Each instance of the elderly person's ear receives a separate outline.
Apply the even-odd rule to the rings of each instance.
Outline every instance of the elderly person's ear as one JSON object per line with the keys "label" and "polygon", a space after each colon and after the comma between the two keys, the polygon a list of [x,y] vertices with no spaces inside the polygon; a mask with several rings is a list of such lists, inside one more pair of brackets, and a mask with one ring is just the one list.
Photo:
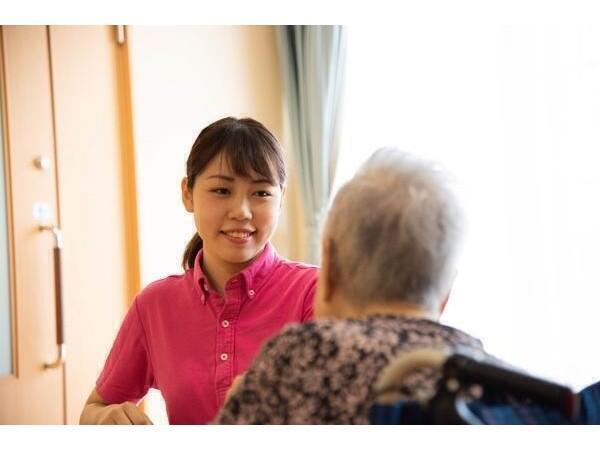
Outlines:
{"label": "elderly person's ear", "polygon": [[315,300],[315,318],[321,318],[335,316],[336,305],[334,304],[334,300],[337,284],[335,265],[335,245],[332,239],[324,237],[322,247],[322,256],[316,295]]}
{"label": "elderly person's ear", "polygon": [[325,273],[323,274],[326,290],[326,296],[329,301],[332,298],[338,285],[336,266],[336,248],[335,244],[331,238],[324,239],[323,248],[323,257],[321,267],[321,272],[325,267]]}

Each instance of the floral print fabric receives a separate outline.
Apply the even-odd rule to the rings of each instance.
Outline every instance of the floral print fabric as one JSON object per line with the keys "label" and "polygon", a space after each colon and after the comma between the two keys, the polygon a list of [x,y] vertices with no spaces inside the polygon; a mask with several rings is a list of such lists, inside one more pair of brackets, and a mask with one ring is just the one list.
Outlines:
{"label": "floral print fabric", "polygon": [[[243,382],[217,416],[216,423],[227,424],[368,424],[374,394],[373,387],[380,373],[392,360],[406,352],[421,348],[469,348],[479,352],[483,351],[480,341],[458,330],[429,320],[398,316],[370,316],[363,319],[328,320],[288,326],[284,331],[266,344],[248,371]],[[418,392],[433,392],[436,380],[431,371],[421,371],[408,378],[402,392],[408,396]]]}

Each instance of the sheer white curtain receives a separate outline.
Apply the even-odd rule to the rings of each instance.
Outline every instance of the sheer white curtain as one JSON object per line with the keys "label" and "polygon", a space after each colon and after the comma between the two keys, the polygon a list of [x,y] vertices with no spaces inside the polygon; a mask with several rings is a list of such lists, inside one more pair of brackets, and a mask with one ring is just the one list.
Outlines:
{"label": "sheer white curtain", "polygon": [[530,371],[578,388],[600,378],[600,361],[596,349],[600,334],[600,298],[597,281],[600,277],[600,125],[600,31],[597,27],[535,26],[431,25],[401,23],[396,27],[348,26],[346,109],[335,190],[375,148],[390,144],[440,162],[453,172],[470,223],[456,283],[443,321],[480,337],[489,351]]}

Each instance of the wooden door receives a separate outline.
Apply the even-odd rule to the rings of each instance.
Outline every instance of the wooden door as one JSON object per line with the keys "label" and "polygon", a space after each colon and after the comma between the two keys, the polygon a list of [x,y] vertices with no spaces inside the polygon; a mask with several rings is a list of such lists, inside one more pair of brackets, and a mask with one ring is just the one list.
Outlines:
{"label": "wooden door", "polygon": [[[57,355],[54,276],[54,266],[52,258],[52,236],[37,229],[41,222],[58,226],[58,214],[52,95],[49,65],[47,31],[45,27],[3,26],[1,31],[3,87],[2,100],[4,162],[7,191],[7,211],[0,212],[7,215],[10,233],[11,327],[12,364],[9,374],[0,376],[0,423],[60,424],[65,422],[64,395],[64,370],[62,366],[50,369],[44,368],[45,363],[53,362]],[[44,157],[46,169],[37,168],[33,162],[39,157]]]}
{"label": "wooden door", "polygon": [[[92,388],[132,296],[139,288],[135,188],[126,46],[118,44],[113,26],[33,26],[3,26],[2,36],[4,87],[0,96],[4,102],[6,165],[8,176],[7,214],[10,224],[12,294],[11,341],[14,362],[10,374],[0,377],[0,423],[77,423],[84,402]],[[57,357],[53,239],[52,233],[38,231],[40,213],[48,215],[48,210],[54,214],[45,222],[61,227],[64,246],[61,257],[63,322],[66,362],[55,369],[44,369],[44,363]],[[43,155],[45,169],[38,169],[33,161]]]}
{"label": "wooden door", "polygon": [[64,238],[64,262],[65,335],[68,347],[66,366],[66,423],[77,423],[84,403],[95,383],[130,301],[139,289],[135,188],[135,175],[132,143],[126,44],[118,44],[114,26],[50,26],[49,31],[55,111],[59,201]]}

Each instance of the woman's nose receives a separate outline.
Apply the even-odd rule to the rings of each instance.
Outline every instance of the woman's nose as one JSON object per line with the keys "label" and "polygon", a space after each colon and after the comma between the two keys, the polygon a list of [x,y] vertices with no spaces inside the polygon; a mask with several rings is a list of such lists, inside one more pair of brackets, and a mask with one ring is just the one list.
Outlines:
{"label": "woman's nose", "polygon": [[250,206],[250,202],[248,198],[244,196],[234,199],[229,212],[229,218],[236,220],[250,220],[252,217],[252,211]]}

